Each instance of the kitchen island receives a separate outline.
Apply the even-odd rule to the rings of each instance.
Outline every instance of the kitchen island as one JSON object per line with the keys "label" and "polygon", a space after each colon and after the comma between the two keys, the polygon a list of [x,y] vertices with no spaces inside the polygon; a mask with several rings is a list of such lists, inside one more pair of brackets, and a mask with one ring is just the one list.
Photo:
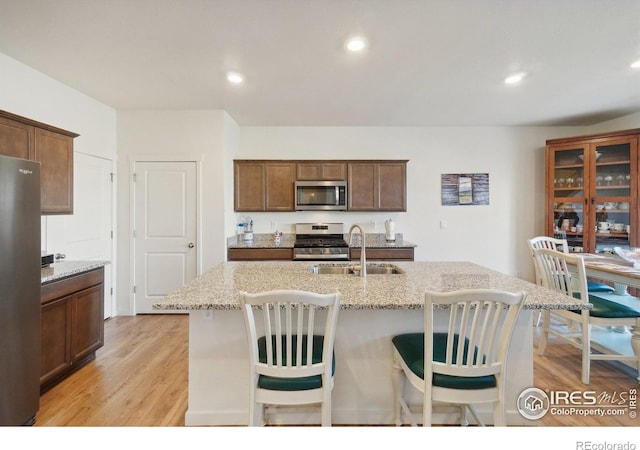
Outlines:
{"label": "kitchen island", "polygon": [[[524,291],[529,294],[517,324],[509,354],[507,396],[507,423],[513,425],[532,424],[518,414],[516,407],[517,397],[524,389],[533,386],[533,346],[532,311],[542,309],[565,309],[588,308],[589,304],[469,262],[394,262],[401,274],[367,276],[314,274],[312,268],[318,265],[348,265],[352,263],[269,262],[226,262],[220,264],[154,305],[154,310],[189,310],[189,405],[185,417],[186,426],[217,425],[246,425],[248,421],[248,352],[243,319],[238,299],[238,291],[256,292],[277,289],[299,289],[324,293],[341,292],[341,306],[335,343],[336,369],[333,393],[332,418],[334,424],[393,424],[393,391],[391,381],[392,360],[391,339],[393,335],[423,330],[424,291],[429,290],[443,292],[469,288],[497,288],[515,292]],[[270,416],[270,421],[287,424],[319,424],[317,408],[280,408],[277,413]],[[407,394],[411,401],[421,402],[421,396],[407,384]],[[489,424],[493,421],[489,410],[478,408]]]}

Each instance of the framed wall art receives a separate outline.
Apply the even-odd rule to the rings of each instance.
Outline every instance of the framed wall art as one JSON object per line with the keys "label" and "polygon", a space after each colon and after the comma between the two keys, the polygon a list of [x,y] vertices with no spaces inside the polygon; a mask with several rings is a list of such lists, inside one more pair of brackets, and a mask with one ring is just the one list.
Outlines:
{"label": "framed wall art", "polygon": [[475,173],[473,174],[441,174],[441,197],[443,206],[468,205],[489,205],[489,173]]}

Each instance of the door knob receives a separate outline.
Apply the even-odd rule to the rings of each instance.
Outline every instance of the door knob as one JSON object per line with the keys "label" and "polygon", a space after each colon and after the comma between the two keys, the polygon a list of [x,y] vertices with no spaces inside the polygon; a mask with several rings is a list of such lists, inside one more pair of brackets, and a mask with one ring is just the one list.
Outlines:
{"label": "door knob", "polygon": [[188,246],[190,248],[194,248],[194,243],[189,243]]}

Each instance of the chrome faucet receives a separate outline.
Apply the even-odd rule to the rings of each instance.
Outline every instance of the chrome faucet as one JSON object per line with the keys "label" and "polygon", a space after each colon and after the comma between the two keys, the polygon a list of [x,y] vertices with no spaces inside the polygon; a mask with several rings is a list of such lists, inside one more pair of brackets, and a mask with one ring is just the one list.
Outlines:
{"label": "chrome faucet", "polygon": [[360,266],[360,275],[358,276],[365,277],[366,275],[366,266],[365,243],[365,234],[361,226],[357,224],[353,224],[349,230],[349,245],[351,245],[352,238],[354,229],[357,228],[359,229],[361,237],[361,245]]}

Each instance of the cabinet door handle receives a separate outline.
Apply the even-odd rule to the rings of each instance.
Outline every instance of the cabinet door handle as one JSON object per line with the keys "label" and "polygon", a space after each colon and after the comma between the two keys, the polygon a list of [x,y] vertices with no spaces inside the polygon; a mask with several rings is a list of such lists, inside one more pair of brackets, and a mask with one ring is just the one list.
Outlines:
{"label": "cabinet door handle", "polygon": [[194,248],[194,243],[189,243],[188,246],[188,248]]}

